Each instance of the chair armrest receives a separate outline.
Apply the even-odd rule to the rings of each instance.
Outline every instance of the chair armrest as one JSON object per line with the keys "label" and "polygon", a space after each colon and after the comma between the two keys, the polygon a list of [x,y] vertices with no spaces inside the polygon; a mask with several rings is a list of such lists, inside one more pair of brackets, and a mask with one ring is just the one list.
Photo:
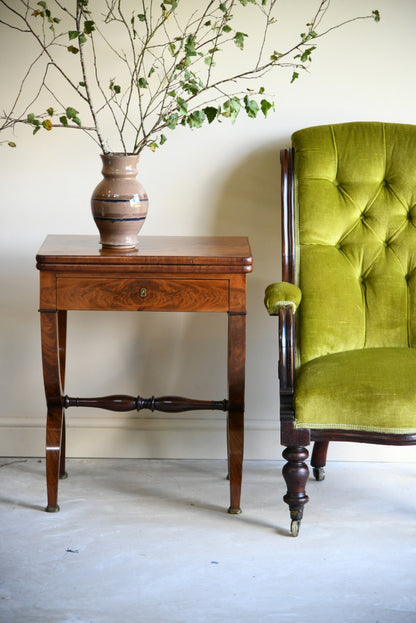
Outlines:
{"label": "chair armrest", "polygon": [[279,315],[280,308],[291,307],[294,314],[301,301],[302,295],[301,290],[295,284],[287,282],[279,282],[269,285],[266,289],[265,294],[264,303],[269,315]]}
{"label": "chair armrest", "polygon": [[295,324],[294,315],[301,301],[302,296],[301,291],[296,285],[288,282],[279,282],[270,285],[266,288],[264,302],[269,315],[279,315],[279,362],[280,398],[280,415],[282,421],[292,421],[294,417],[293,408],[294,381],[295,369]]}

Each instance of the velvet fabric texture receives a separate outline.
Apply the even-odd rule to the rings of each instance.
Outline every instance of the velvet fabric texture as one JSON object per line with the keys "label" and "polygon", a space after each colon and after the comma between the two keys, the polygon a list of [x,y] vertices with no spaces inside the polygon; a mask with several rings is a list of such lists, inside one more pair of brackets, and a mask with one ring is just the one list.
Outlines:
{"label": "velvet fabric texture", "polygon": [[292,138],[295,172],[295,215],[297,242],[297,283],[303,295],[297,316],[298,369],[296,377],[295,408],[296,425],[301,427],[359,429],[386,432],[416,432],[416,358],[414,349],[416,342],[416,126],[371,122],[360,122],[308,128],[295,133]]}
{"label": "velvet fabric texture", "polygon": [[286,282],[278,282],[270,285],[266,288],[264,302],[269,315],[279,315],[279,311],[281,307],[291,307],[295,313],[300,303],[302,295],[300,289],[294,284]]}
{"label": "velvet fabric texture", "polygon": [[375,348],[342,352],[320,357],[310,361],[299,369],[296,381],[295,403],[296,427],[307,428],[361,430],[390,433],[413,433],[416,429],[416,385],[415,381],[416,361],[416,348]]}

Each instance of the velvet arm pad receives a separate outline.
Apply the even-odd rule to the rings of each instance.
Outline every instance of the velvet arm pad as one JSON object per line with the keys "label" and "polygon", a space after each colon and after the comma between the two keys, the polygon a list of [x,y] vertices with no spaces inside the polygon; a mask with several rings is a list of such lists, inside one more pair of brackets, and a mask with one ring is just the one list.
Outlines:
{"label": "velvet arm pad", "polygon": [[264,303],[269,315],[279,315],[279,311],[281,307],[292,307],[294,314],[300,303],[302,296],[301,290],[294,284],[287,282],[278,282],[270,285],[266,288],[265,294]]}

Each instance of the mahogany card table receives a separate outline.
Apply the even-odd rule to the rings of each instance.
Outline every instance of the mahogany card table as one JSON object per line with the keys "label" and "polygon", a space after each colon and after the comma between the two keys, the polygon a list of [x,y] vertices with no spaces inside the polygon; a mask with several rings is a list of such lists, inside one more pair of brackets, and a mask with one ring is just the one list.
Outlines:
{"label": "mahogany card table", "polygon": [[[219,410],[227,412],[227,441],[230,488],[230,513],[241,513],[240,504],[243,456],[244,422],[246,313],[246,274],[252,271],[252,257],[248,240],[244,237],[186,236],[140,237],[138,248],[126,250],[100,247],[98,237],[74,235],[49,235],[37,255],[37,267],[40,272],[40,305],[42,362],[47,408],[46,447],[47,512],[58,512],[58,479],[66,477],[65,464],[65,411],[72,407],[95,407],[121,412],[146,409],[172,413],[196,410]],[[180,396],[141,397],[115,394],[101,397],[72,397],[64,394],[67,312],[73,310],[115,311],[220,312],[228,314],[227,397],[222,400],[197,400]]]}

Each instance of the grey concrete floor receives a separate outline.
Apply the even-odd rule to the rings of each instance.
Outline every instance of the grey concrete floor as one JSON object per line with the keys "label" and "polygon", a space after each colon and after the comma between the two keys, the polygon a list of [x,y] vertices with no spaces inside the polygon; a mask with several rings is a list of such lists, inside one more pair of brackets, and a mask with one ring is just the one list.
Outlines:
{"label": "grey concrete floor", "polygon": [[315,622],[416,623],[416,464],[329,463],[325,482],[308,481],[309,500],[298,539],[290,536],[288,510],[282,499],[284,492],[280,462],[248,461],[245,466],[241,515],[227,515],[228,493],[224,461],[77,459],[68,460],[69,479],[60,483],[60,512],[54,515],[43,512],[45,501],[44,461],[39,459],[0,459],[0,623],[40,622],[133,623],[292,623]]}

